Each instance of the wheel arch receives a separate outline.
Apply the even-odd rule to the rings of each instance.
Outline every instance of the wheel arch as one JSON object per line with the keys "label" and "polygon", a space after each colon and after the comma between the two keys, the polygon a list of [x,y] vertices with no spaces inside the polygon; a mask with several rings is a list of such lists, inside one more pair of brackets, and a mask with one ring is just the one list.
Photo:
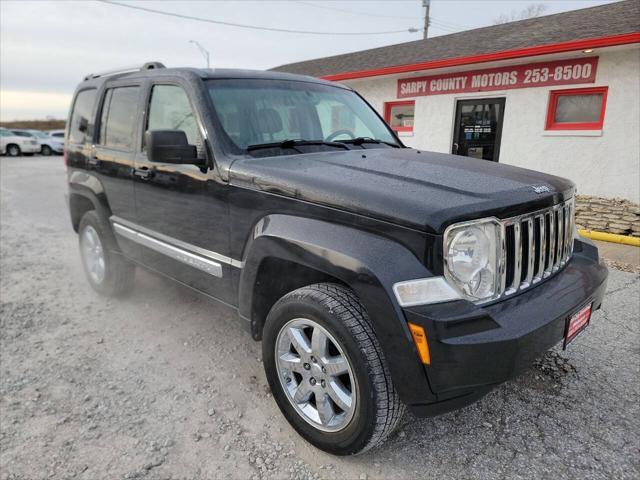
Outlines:
{"label": "wheel arch", "polygon": [[[326,281],[342,284],[353,290],[367,310],[373,329],[379,340],[403,400],[410,403],[417,386],[423,384],[426,392],[430,392],[424,369],[420,363],[402,310],[395,300],[392,287],[396,282],[430,275],[424,266],[407,248],[392,240],[348,226],[302,217],[276,214],[264,217],[255,226],[245,249],[244,264],[240,274],[238,292],[240,316],[251,321],[252,336],[257,340],[261,339],[264,322],[271,307],[282,295],[303,286]],[[284,278],[275,282],[272,275],[278,275]],[[405,389],[402,385],[412,385]]]}
{"label": "wheel arch", "polygon": [[71,220],[74,231],[78,232],[78,230],[82,216],[88,211],[95,210],[101,215],[108,219],[111,215],[111,211],[102,185],[98,178],[85,172],[74,171],[69,174],[69,195],[68,200]]}

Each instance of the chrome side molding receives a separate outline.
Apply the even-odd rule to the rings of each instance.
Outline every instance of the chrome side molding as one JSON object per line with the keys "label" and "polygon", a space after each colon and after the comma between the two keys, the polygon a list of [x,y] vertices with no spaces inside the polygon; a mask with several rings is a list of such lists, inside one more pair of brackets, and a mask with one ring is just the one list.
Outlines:
{"label": "chrome side molding", "polygon": [[222,263],[238,268],[243,268],[244,262],[198,247],[150,230],[113,215],[110,219],[116,234],[192,267],[219,278],[223,277]]}

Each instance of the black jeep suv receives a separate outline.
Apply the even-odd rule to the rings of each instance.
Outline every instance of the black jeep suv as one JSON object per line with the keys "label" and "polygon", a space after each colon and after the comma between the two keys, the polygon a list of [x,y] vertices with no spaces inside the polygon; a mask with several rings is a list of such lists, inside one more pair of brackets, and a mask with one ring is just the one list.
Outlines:
{"label": "black jeep suv", "polygon": [[588,324],[591,311],[600,308],[608,275],[593,244],[577,236],[574,224],[574,186],[569,180],[497,163],[406,148],[373,108],[352,89],[313,78],[277,73],[235,70],[168,69],[152,62],[139,69],[86,76],[75,93],[66,134],[70,210],[89,284],[101,294],[114,295],[130,291],[136,264],[169,277],[231,307],[263,347],[265,374],[281,411],[300,435],[321,449],[337,454],[355,454],[381,443],[397,425],[406,407],[419,416],[434,415],[467,405],[528,366],[537,356],[561,341],[567,343]]}

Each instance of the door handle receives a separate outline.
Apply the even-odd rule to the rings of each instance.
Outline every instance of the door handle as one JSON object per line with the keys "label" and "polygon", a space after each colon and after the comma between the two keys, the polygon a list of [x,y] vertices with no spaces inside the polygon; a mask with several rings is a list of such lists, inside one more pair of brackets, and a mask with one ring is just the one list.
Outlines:
{"label": "door handle", "polygon": [[88,159],[88,164],[92,166],[94,166],[98,164],[99,163],[99,159],[97,156],[93,155],[91,155]]}
{"label": "door handle", "polygon": [[147,180],[153,177],[154,173],[154,171],[153,170],[148,168],[149,167],[143,167],[138,169],[134,168],[133,171],[133,175],[143,180]]}

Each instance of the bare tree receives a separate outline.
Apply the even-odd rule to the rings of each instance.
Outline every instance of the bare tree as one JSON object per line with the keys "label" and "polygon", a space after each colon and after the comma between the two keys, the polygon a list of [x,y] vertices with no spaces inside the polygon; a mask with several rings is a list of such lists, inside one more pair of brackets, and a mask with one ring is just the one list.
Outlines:
{"label": "bare tree", "polygon": [[540,16],[547,10],[547,5],[538,3],[540,4],[531,4],[529,5],[519,12],[513,11],[513,9],[509,15],[504,13],[493,19],[493,24],[502,24],[516,21],[523,20]]}

